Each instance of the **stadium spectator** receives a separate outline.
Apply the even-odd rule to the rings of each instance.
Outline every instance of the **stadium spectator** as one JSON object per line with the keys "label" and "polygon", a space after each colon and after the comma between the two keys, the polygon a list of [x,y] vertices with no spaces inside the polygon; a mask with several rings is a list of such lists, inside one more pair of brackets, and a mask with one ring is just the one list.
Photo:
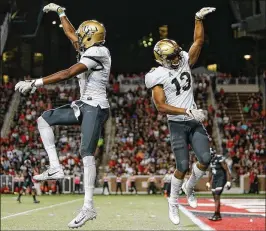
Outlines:
{"label": "stadium spectator", "polygon": [[80,191],[80,182],[81,184],[80,179],[80,175],[76,174],[74,176],[74,183],[75,187],[74,185],[75,189],[75,191],[74,189],[75,193],[77,192],[79,195]]}
{"label": "stadium spectator", "polygon": [[147,181],[148,186],[147,191],[147,192],[149,195],[152,191],[152,194],[156,194],[157,190],[156,183],[157,185],[157,181],[154,175],[155,174],[150,173],[150,175]]}
{"label": "stadium spectator", "polygon": [[103,195],[106,187],[108,191],[108,194],[110,194],[109,185],[109,176],[108,178],[107,173],[105,173],[103,177],[103,189],[102,193]]}
{"label": "stadium spectator", "polygon": [[122,178],[120,174],[118,174],[116,178],[116,196],[118,192],[119,189],[121,193],[121,195],[123,195],[122,188]]}

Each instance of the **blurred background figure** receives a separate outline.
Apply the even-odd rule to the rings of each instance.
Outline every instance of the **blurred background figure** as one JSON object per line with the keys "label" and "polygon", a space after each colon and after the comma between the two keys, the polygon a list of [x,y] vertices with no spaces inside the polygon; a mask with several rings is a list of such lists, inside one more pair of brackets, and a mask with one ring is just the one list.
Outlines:
{"label": "blurred background figure", "polygon": [[163,179],[162,178],[163,183],[164,197],[168,197],[170,196],[171,182],[171,178],[172,176],[171,171],[168,171],[165,175]]}
{"label": "blurred background figure", "polygon": [[75,192],[76,193],[78,193],[79,195],[80,191],[80,182],[81,184],[80,179],[80,175],[79,174],[75,174],[74,177]]}
{"label": "blurred background figure", "polygon": [[129,177],[130,185],[130,190],[131,194],[132,194],[134,190],[136,195],[138,192],[137,193],[136,182],[136,177],[135,173],[131,173],[133,174]]}
{"label": "blurred background figure", "polygon": [[102,193],[104,196],[105,188],[107,188],[108,194],[109,196],[111,194],[109,188],[109,178],[107,174],[106,172],[103,177],[103,189]]}
{"label": "blurred background figure", "polygon": [[147,190],[148,194],[153,193],[151,194],[156,194],[157,190],[156,184],[157,182],[155,177],[153,173],[150,173],[150,177],[149,177],[147,182],[148,184],[148,188]]}
{"label": "blurred background figure", "polygon": [[119,189],[120,191],[122,196],[123,192],[122,194],[122,178],[120,174],[118,174],[116,178],[116,196],[118,192]]}

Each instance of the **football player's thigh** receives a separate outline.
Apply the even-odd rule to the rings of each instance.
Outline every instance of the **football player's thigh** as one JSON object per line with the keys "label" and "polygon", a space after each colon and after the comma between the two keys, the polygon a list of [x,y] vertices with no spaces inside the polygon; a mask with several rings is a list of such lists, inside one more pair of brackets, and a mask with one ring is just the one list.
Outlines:
{"label": "football player's thigh", "polygon": [[75,125],[80,124],[80,122],[75,116],[74,111],[71,107],[69,103],[68,105],[64,105],[60,107],[51,110],[45,111],[42,115],[43,119],[50,125]]}
{"label": "football player's thigh", "polygon": [[181,172],[185,172],[188,170],[189,166],[189,156],[187,134],[185,126],[182,122],[169,122],[170,135],[171,139],[171,144],[172,150],[174,154],[176,163],[176,168]]}
{"label": "football player's thigh", "polygon": [[212,189],[213,193],[214,191],[216,195],[221,195],[221,194],[223,191],[225,184],[225,180],[223,176],[217,176],[215,180],[213,182]]}
{"label": "football player's thigh", "polygon": [[[205,129],[201,123],[199,123],[195,126],[194,127],[193,132],[190,132],[189,139],[189,141],[198,160],[202,165],[208,166],[211,160],[210,148],[209,143],[209,138],[207,133]],[[191,122],[194,123],[194,122],[195,121]]]}
{"label": "football player's thigh", "polygon": [[99,107],[95,107],[88,105],[83,105],[82,108],[82,113],[83,115],[81,127],[81,150],[80,150],[82,157],[90,155],[93,155],[96,149],[98,141],[99,140],[101,131],[104,125],[104,123],[107,119],[109,114],[109,109],[102,109],[98,106]]}

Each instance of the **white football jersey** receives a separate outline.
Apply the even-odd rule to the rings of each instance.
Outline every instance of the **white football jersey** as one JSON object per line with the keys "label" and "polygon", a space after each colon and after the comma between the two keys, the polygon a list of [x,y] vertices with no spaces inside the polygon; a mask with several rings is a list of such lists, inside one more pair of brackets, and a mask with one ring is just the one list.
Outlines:
{"label": "white football jersey", "polygon": [[[145,79],[146,88],[150,89],[158,85],[162,85],[166,98],[166,103],[170,105],[178,108],[195,109],[197,108],[196,104],[194,100],[193,89],[193,79],[191,75],[191,70],[189,64],[189,57],[187,52],[182,51],[180,54],[182,58],[179,67],[176,69],[169,69],[161,66],[151,70],[150,72],[146,74]],[[167,115],[168,120],[177,121],[185,121],[193,119],[184,115]]]}
{"label": "white football jersey", "polygon": [[77,76],[79,80],[80,92],[80,100],[92,106],[97,107],[98,105],[102,108],[109,108],[109,102],[108,102],[106,89],[108,84],[111,66],[111,57],[109,51],[106,47],[102,46],[93,46],[89,48],[82,54],[79,62],[87,66],[88,71]]}

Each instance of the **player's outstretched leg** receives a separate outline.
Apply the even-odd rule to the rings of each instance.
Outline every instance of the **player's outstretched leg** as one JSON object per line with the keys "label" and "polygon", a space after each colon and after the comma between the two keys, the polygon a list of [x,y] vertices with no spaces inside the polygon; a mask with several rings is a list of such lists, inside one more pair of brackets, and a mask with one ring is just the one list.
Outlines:
{"label": "player's outstretched leg", "polygon": [[[64,173],[62,167],[60,166],[55,146],[55,140],[53,131],[51,127],[42,116],[40,116],[37,121],[38,125],[38,127],[42,141],[46,151],[48,154],[50,163],[50,167],[45,171],[42,174],[36,175],[32,178],[37,181],[52,180],[62,179],[64,177]],[[49,111],[42,114],[45,116]]]}
{"label": "player's outstretched leg", "polygon": [[210,148],[209,143],[209,138],[203,125],[196,121],[193,120],[188,123],[190,123],[190,127],[194,128],[192,133],[190,133],[189,138],[190,142],[198,160],[198,162],[193,164],[192,167],[192,173],[188,181],[186,182],[182,185],[182,189],[185,193],[187,195],[187,199],[189,204],[192,208],[196,208],[197,206],[197,200],[194,194],[194,188],[199,180],[200,179],[201,179],[208,167],[211,160]]}
{"label": "player's outstretched leg", "polygon": [[176,169],[174,173],[171,178],[171,185],[170,196],[168,200],[169,212],[169,217],[172,222],[173,223],[177,225],[180,221],[179,213],[178,208],[179,210],[178,200],[179,196],[179,192],[181,189],[182,184],[184,180],[185,175],[189,168],[189,154],[188,149],[186,129],[184,124],[175,122],[169,122],[169,125],[171,137],[171,144],[173,152],[175,156],[176,164]]}
{"label": "player's outstretched leg", "polygon": [[109,109],[102,109],[98,106],[99,107],[94,107],[89,105],[83,104],[80,108],[82,112],[83,116],[81,127],[81,144],[80,153],[83,158],[84,172],[84,176],[83,183],[85,192],[84,203],[83,207],[79,213],[68,225],[69,228],[77,228],[83,226],[88,220],[92,220],[96,218],[97,214],[95,210],[93,200],[93,196],[94,186],[96,178],[96,171],[95,158],[93,155],[95,152],[100,135],[100,131],[101,131],[105,121],[108,119]]}
{"label": "player's outstretched leg", "polygon": [[82,226],[89,220],[97,219],[96,218],[97,214],[94,208],[93,200],[94,182],[95,184],[96,175],[96,171],[95,160],[94,156],[85,156],[84,158],[83,156],[84,172],[84,187],[85,193],[84,204],[78,215],[68,224],[69,229],[70,228],[77,228]]}
{"label": "player's outstretched leg", "polygon": [[199,179],[204,175],[205,171],[203,171],[198,168],[196,163],[194,163],[192,167],[192,173],[189,179],[190,180],[185,181],[182,186],[182,189],[187,196],[188,203],[192,208],[196,208],[197,206],[197,200],[194,194],[194,188]]}
{"label": "player's outstretched leg", "polygon": [[177,171],[177,169],[175,173],[175,174],[172,175],[171,182],[171,191],[170,196],[168,199],[169,217],[173,224],[177,225],[180,223],[179,212],[179,203],[178,205],[179,192],[181,188],[183,180],[184,179],[179,179],[175,176]]}

